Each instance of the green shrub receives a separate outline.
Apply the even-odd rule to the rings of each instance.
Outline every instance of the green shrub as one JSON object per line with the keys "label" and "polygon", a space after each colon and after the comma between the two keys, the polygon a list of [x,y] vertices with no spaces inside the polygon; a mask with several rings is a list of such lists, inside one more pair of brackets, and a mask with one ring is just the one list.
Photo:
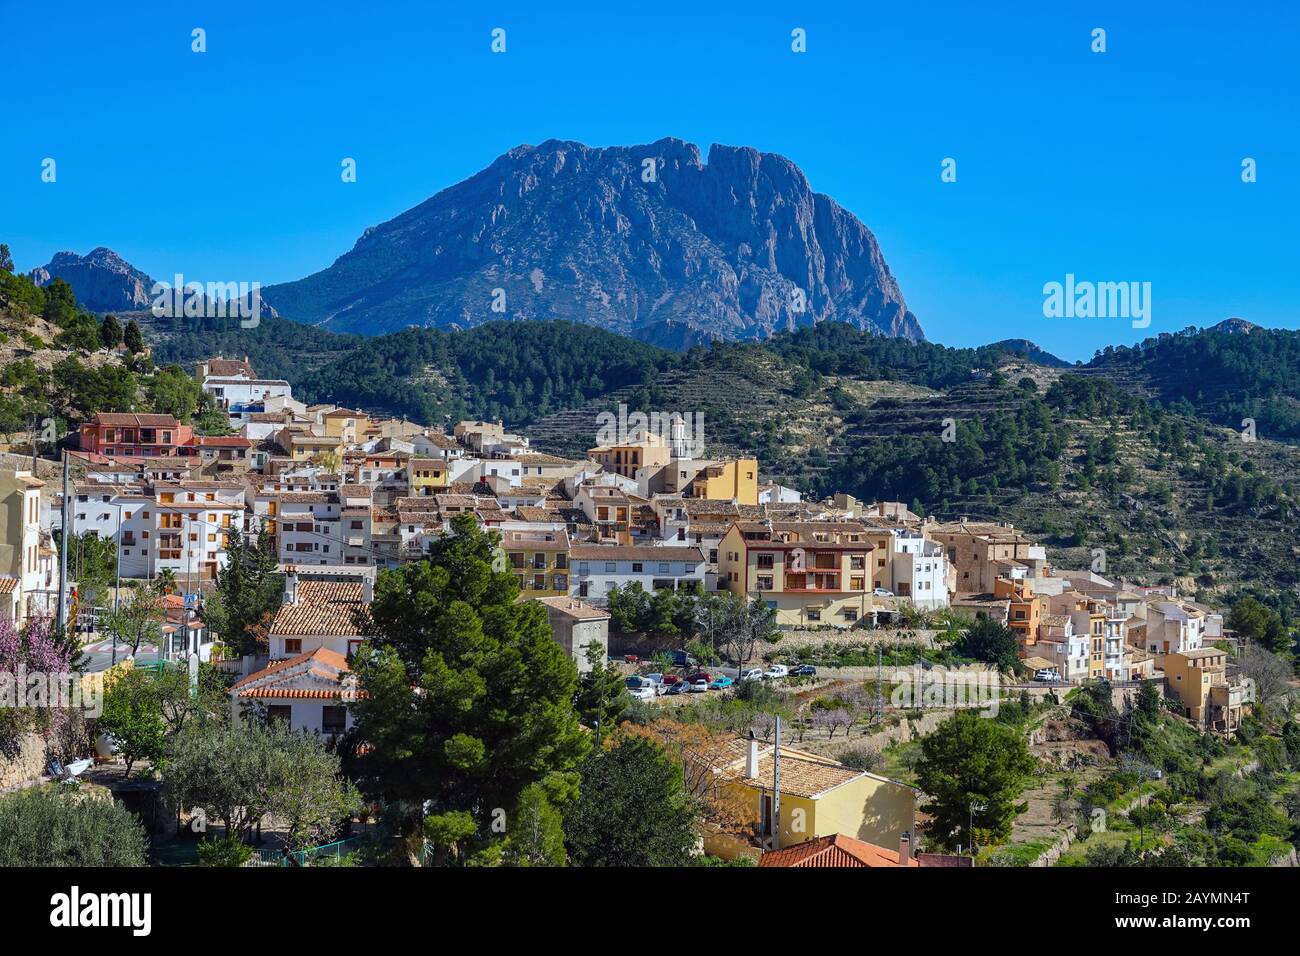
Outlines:
{"label": "green shrub", "polygon": [[100,799],[90,787],[69,791],[59,784],[29,789],[0,799],[0,867],[54,867],[58,866],[135,867],[146,865],[146,831],[134,815],[110,799]]}

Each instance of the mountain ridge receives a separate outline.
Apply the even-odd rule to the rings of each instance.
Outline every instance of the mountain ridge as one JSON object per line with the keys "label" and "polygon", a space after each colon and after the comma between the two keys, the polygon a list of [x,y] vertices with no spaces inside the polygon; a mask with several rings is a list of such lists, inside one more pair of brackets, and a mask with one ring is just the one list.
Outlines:
{"label": "mountain ridge", "polygon": [[871,231],[830,197],[813,191],[804,173],[788,158],[747,147],[711,145],[706,162],[694,144],[667,137],[644,145],[601,147],[554,139],[508,150],[479,172],[381,224],[369,227],[331,266],[303,279],[266,288],[265,297],[283,316],[337,330],[374,334],[409,326],[461,328],[500,318],[564,318],[678,349],[710,339],[754,339],[833,318],[888,335],[923,341],[925,332],[909,309]]}

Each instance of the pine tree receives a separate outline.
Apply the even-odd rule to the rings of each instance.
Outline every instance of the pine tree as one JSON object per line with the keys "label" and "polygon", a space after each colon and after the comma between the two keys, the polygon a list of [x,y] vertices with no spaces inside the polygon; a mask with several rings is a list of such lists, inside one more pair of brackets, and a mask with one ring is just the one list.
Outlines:
{"label": "pine tree", "polygon": [[135,319],[131,319],[126,326],[124,332],[123,337],[124,345],[133,355],[143,352],[145,347],[142,334],[139,326]]}

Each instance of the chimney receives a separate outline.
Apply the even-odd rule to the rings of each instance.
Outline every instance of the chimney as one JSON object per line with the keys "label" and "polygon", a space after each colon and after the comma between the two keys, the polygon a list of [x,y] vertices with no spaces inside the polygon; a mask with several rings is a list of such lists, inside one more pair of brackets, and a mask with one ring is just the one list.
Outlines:
{"label": "chimney", "polygon": [[745,771],[745,777],[753,779],[758,777],[759,755],[759,744],[753,732],[754,731],[750,731],[746,756]]}
{"label": "chimney", "polygon": [[899,858],[900,866],[908,866],[907,862],[911,855],[911,835],[910,831],[904,831],[900,834],[899,843]]}
{"label": "chimney", "polygon": [[285,577],[284,591],[282,598],[283,604],[288,605],[296,604],[297,585],[298,581],[296,569],[291,567],[287,571]]}
{"label": "chimney", "polygon": [[372,603],[374,595],[374,578],[367,574],[362,577],[362,602],[366,604]]}

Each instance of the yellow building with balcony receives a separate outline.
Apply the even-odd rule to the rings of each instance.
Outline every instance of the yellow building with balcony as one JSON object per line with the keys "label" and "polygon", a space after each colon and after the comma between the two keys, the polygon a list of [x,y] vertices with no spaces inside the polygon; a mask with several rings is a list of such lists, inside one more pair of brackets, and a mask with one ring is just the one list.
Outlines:
{"label": "yellow building with balcony", "polygon": [[553,531],[510,531],[503,534],[501,548],[505,558],[505,569],[514,574],[519,582],[522,597],[534,598],[568,596],[570,583],[569,540],[566,530]]}
{"label": "yellow building with balcony", "polygon": [[450,481],[448,463],[442,459],[428,458],[410,458],[407,463],[407,474],[411,497],[427,496],[445,491],[449,487]]}
{"label": "yellow building with balcony", "polygon": [[846,628],[873,614],[871,558],[874,547],[864,529],[831,531],[815,522],[774,523],[770,526],[761,522],[734,522],[719,544],[719,586],[752,599],[762,600],[775,610],[777,626],[805,627],[829,624]]}

